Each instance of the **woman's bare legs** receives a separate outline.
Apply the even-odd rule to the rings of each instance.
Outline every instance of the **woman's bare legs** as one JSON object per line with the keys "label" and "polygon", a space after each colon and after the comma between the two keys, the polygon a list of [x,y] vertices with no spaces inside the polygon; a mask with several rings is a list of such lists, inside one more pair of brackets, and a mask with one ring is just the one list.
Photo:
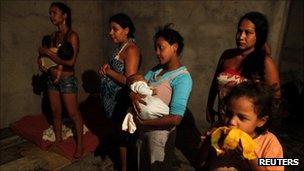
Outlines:
{"label": "woman's bare legs", "polygon": [[77,137],[76,150],[75,154],[74,155],[75,158],[80,158],[82,155],[82,148],[83,142],[82,144],[83,130],[83,121],[79,110],[78,109],[77,94],[68,93],[66,94],[62,94],[63,99],[64,103],[70,118],[72,119],[75,125]]}
{"label": "woman's bare legs", "polygon": [[50,90],[48,90],[48,95],[50,102],[51,107],[53,115],[53,121],[55,137],[56,137],[55,144],[56,144],[62,141],[62,122],[61,118],[62,108],[60,94],[58,91]]}

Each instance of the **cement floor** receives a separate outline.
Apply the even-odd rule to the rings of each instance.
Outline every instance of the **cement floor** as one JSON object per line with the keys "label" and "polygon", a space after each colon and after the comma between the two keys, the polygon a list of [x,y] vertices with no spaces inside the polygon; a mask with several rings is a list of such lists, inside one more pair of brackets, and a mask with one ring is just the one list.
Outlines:
{"label": "cement floor", "polygon": [[[19,170],[61,170],[66,171],[73,170],[108,171],[114,170],[113,163],[111,159],[107,156],[103,157],[95,156],[92,152],[79,161],[74,163],[72,163],[67,159],[53,152],[41,150],[33,144],[14,134],[8,129],[0,131],[0,170],[3,171],[10,170],[14,171]],[[283,122],[282,128],[275,133],[278,137],[284,148],[284,158],[300,158],[300,166],[290,166],[286,167],[287,171],[299,170],[304,170],[304,127],[297,121],[289,121],[287,120]],[[182,152],[176,148],[175,153],[176,158],[172,159],[174,165],[172,170],[181,170],[179,171],[195,170],[185,156],[188,154]]]}

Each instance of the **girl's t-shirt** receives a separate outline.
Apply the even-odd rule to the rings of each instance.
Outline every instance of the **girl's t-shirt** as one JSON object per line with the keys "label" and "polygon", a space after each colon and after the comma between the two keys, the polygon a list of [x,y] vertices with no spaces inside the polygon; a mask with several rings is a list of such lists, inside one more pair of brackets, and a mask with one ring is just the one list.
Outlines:
{"label": "girl's t-shirt", "polygon": [[[254,152],[256,153],[258,158],[283,158],[283,149],[279,141],[275,135],[270,132],[267,131],[267,132],[261,135],[260,135],[256,138],[254,140],[259,146],[259,148]],[[280,171],[284,170],[284,166],[266,166],[265,169],[267,170]]]}
{"label": "girl's t-shirt", "polygon": [[145,78],[148,81],[149,85],[161,84],[165,82],[169,82],[171,89],[172,87],[172,94],[169,107],[170,107],[170,114],[181,116],[183,117],[186,109],[187,104],[192,88],[192,79],[189,72],[187,70],[185,66],[182,66],[177,69],[165,73],[161,76],[158,76],[162,69],[161,67],[156,67],[146,73]]}

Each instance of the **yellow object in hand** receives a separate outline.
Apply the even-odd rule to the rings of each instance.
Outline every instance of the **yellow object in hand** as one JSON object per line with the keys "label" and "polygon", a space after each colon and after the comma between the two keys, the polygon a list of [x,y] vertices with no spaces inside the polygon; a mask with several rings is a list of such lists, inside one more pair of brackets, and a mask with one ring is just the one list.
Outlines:
{"label": "yellow object in hand", "polygon": [[[239,144],[241,144],[243,151],[242,155],[243,153],[244,158],[251,160],[256,158],[257,157],[254,151],[258,146],[257,144],[248,134],[241,130],[233,127],[227,127],[223,126],[225,127],[220,127],[215,130],[211,135],[211,145],[215,148],[217,155],[223,154],[224,152],[228,150],[232,150],[236,149]],[[220,138],[224,136],[226,136],[224,139],[223,144],[219,146]]]}

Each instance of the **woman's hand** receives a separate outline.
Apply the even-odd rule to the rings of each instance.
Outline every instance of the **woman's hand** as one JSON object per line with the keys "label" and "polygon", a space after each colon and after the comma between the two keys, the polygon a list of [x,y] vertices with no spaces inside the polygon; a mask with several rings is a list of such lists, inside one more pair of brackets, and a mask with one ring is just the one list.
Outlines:
{"label": "woman's hand", "polygon": [[38,66],[40,71],[46,73],[48,71],[47,68],[45,68],[42,64],[41,58],[38,57],[37,62]]}
{"label": "woman's hand", "polygon": [[137,116],[138,115],[139,115],[141,111],[140,112],[140,108],[139,103],[141,103],[145,105],[146,105],[146,102],[142,99],[146,97],[147,96],[143,95],[137,93],[131,92],[129,95],[129,96],[131,100],[133,109]]}
{"label": "woman's hand", "polygon": [[207,130],[205,134],[200,137],[200,141],[201,140],[199,144],[199,148],[200,147],[203,145],[209,144],[210,146],[211,142],[211,135],[214,129],[211,128]]}
{"label": "woman's hand", "polygon": [[98,74],[102,77],[106,76],[108,71],[110,70],[110,65],[109,64],[105,64],[101,66],[98,72],[100,73]]}
{"label": "woman's hand", "polygon": [[159,92],[156,88],[152,88],[152,96],[157,95]]}
{"label": "woman's hand", "polygon": [[141,117],[140,119],[140,115],[139,117],[136,113],[133,118],[134,118],[134,123],[135,121],[136,125],[140,126],[144,126],[144,121]]}
{"label": "woman's hand", "polygon": [[48,56],[48,52],[49,50],[48,49],[43,47],[39,47],[38,51],[40,56]]}

